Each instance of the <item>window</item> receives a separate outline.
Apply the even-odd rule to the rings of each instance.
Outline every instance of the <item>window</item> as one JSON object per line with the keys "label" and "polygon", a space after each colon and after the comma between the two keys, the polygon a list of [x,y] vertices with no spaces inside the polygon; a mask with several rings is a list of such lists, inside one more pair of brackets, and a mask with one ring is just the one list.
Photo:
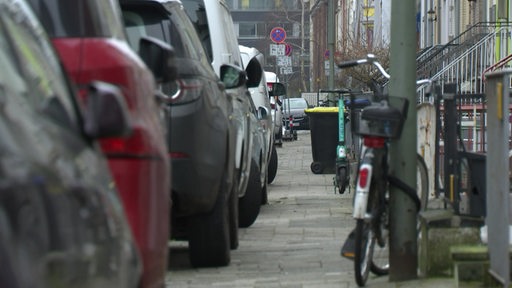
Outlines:
{"label": "window", "polygon": [[301,9],[301,5],[300,0],[227,0],[228,7],[233,10],[273,10],[277,9],[292,10],[296,10]]}
{"label": "window", "polygon": [[257,30],[256,27],[256,23],[248,22],[242,22],[238,23],[238,36],[242,38],[245,37],[256,37],[257,33],[256,35]]}
{"label": "window", "polygon": [[123,8],[123,17],[125,24],[127,36],[131,45],[135,51],[139,52],[139,42],[141,37],[148,36],[154,37],[163,41],[171,45],[174,49],[175,53],[178,58],[190,58],[198,60],[206,56],[201,57],[200,49],[195,48],[201,45],[198,41],[195,29],[191,24],[185,25],[189,20],[185,13],[176,13],[166,14],[162,11],[149,6],[137,5]]}

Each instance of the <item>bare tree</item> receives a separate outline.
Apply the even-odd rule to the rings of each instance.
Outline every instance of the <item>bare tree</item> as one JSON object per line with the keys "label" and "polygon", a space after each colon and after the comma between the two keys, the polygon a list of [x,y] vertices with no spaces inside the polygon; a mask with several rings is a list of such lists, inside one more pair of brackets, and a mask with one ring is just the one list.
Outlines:
{"label": "bare tree", "polygon": [[[374,30],[375,20],[375,16],[362,1],[358,2],[355,11],[355,22],[353,28],[351,29],[348,22],[342,23],[345,32],[339,41],[337,46],[340,52],[335,55],[335,62],[346,61],[365,58],[367,54],[374,54],[382,65],[387,70],[389,66],[389,43],[383,39],[374,39],[375,35]],[[337,79],[338,84],[344,87],[355,88],[365,90],[370,89],[375,85],[381,85],[387,82],[371,65],[362,65],[351,68],[342,70]],[[381,38],[382,36],[375,36]]]}
{"label": "bare tree", "polygon": [[[335,60],[336,63],[365,58],[369,53],[374,54],[385,69],[388,70],[390,53],[388,44],[381,47],[371,47],[365,40],[355,41],[352,37],[347,37],[345,45],[338,43],[338,47],[343,47],[342,52],[336,55]],[[387,82],[387,79],[385,79],[376,71],[374,66],[370,65],[361,65],[355,67],[341,70],[337,82],[338,86],[366,90],[376,84],[381,85]]]}

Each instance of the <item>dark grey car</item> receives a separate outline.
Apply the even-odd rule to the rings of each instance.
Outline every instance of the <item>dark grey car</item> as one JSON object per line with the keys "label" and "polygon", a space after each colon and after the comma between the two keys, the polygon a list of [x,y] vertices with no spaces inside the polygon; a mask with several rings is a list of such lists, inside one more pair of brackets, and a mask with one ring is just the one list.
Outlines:
{"label": "dark grey car", "polygon": [[117,87],[102,83],[96,83],[83,89],[85,98],[83,111],[77,103],[78,96],[61,68],[59,61],[43,29],[24,0],[0,0],[0,100],[0,257],[2,264],[0,271],[0,286],[13,288],[26,287],[138,287],[141,275],[140,258],[118,194],[105,159],[96,140],[100,138],[125,136],[132,132],[126,105]]}
{"label": "dark grey car", "polygon": [[157,38],[173,46],[175,53],[178,72],[176,84],[162,86],[163,93],[169,97],[168,102],[170,110],[168,121],[169,125],[169,153],[172,165],[173,180],[172,195],[173,200],[172,221],[172,239],[188,240],[190,260],[193,266],[226,266],[230,260],[230,249],[238,246],[237,198],[234,179],[235,147],[230,144],[235,142],[232,101],[225,89],[240,87],[246,84],[246,75],[243,70],[231,65],[221,65],[219,78],[214,71],[194,27],[179,0],[120,0],[128,38],[135,50],[140,37],[149,36]]}

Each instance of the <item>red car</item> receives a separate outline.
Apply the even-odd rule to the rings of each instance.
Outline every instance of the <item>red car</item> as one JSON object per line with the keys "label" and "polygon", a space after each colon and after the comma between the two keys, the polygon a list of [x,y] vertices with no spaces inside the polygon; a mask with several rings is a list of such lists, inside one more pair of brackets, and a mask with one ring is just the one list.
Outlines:
{"label": "red car", "polygon": [[[118,2],[117,0],[28,0],[43,24],[62,60],[65,68],[79,88],[96,79],[114,84],[120,88],[125,97],[129,109],[133,127],[133,134],[128,138],[112,138],[101,141],[101,147],[106,156],[120,195],[143,261],[143,273],[141,287],[164,287],[168,251],[167,244],[170,226],[170,165],[167,155],[167,146],[160,107],[155,99],[155,78],[141,58],[132,50],[127,42]],[[154,69],[161,69],[161,63]]]}

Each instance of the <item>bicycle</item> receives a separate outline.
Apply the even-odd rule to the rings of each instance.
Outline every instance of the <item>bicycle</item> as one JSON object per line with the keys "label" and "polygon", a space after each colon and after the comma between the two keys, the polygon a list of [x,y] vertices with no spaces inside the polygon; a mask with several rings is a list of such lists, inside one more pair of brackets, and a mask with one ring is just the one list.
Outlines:
{"label": "bicycle", "polygon": [[[354,247],[353,256],[356,282],[360,287],[365,285],[370,271],[379,276],[389,274],[389,249],[388,245],[389,209],[389,196],[388,185],[394,185],[411,197],[415,203],[418,212],[422,209],[426,209],[428,193],[428,178],[427,169],[422,158],[418,154],[418,187],[414,188],[410,187],[399,179],[388,174],[388,145],[391,139],[399,139],[407,113],[408,103],[407,99],[396,97],[397,107],[391,105],[389,100],[390,96],[383,93],[379,89],[375,89],[375,97],[381,102],[375,102],[363,109],[356,121],[352,121],[351,127],[354,133],[362,137],[363,141],[356,177],[356,189],[353,206],[353,216],[356,220],[356,226],[353,232]],[[390,79],[389,75],[372,54],[368,54],[366,58],[337,64],[340,69],[347,68],[363,64],[373,64],[385,78]],[[351,102],[354,103],[354,97],[351,93]],[[356,119],[355,115],[351,115],[352,120]]]}

